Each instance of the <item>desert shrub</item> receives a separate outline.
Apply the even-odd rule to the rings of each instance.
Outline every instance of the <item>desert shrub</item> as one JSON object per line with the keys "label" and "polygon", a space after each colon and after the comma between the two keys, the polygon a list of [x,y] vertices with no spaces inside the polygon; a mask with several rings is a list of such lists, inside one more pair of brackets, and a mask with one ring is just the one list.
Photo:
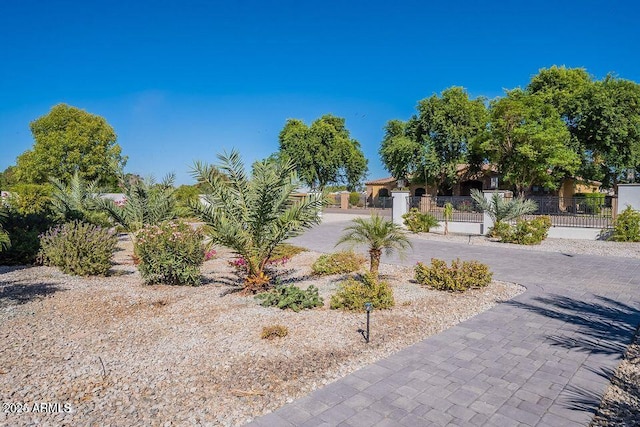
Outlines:
{"label": "desert shrub", "polygon": [[455,209],[461,212],[473,212],[475,208],[474,207],[473,203],[469,200],[464,200],[458,203],[457,202]]}
{"label": "desert shrub", "polygon": [[3,221],[3,227],[7,234],[11,243],[9,247],[0,252],[0,265],[25,265],[34,263],[41,247],[39,236],[50,228],[54,223],[50,217],[44,214],[22,214],[13,209],[9,209]]}
{"label": "desert shrub", "polygon": [[463,292],[471,288],[477,288],[486,287],[492,281],[492,273],[489,271],[488,266],[477,261],[464,261],[462,262],[458,259],[454,260],[449,267],[445,261],[437,259],[432,259],[430,267],[420,262],[416,265],[414,278],[419,283],[440,290]]}
{"label": "desert shrub", "polygon": [[340,283],[338,291],[331,297],[330,306],[333,309],[338,309],[360,311],[364,311],[364,303],[371,303],[374,309],[389,309],[395,305],[392,289],[388,283],[384,281],[375,280],[371,274],[368,273],[357,277],[351,277]]}
{"label": "desert shrub", "polygon": [[487,233],[489,237],[498,238],[502,240],[509,239],[512,232],[512,226],[506,222],[497,222],[489,229]]}
{"label": "desert shrub", "polygon": [[328,275],[354,272],[360,270],[366,261],[365,257],[352,251],[343,251],[341,252],[321,255],[312,265],[312,270],[315,275]]}
{"label": "desert shrub", "polygon": [[145,283],[150,284],[188,285],[195,286],[201,284],[200,268],[203,263],[208,248],[204,245],[202,232],[181,221],[168,221],[157,225],[147,226],[136,233],[134,254],[140,259],[139,270]]}
{"label": "desert shrub", "polygon": [[307,251],[305,248],[286,243],[281,243],[275,247],[271,254],[270,260],[274,260],[286,258],[290,259],[299,253]]}
{"label": "desert shrub", "polygon": [[324,302],[318,292],[318,288],[312,285],[305,290],[293,285],[276,285],[275,288],[267,292],[262,293],[255,296],[256,300],[261,301],[261,305],[265,307],[270,307],[275,306],[281,309],[290,309],[296,312],[305,309],[314,309],[312,308],[323,306]]}
{"label": "desert shrub", "polygon": [[616,218],[614,222],[614,227],[613,240],[621,242],[636,242],[640,241],[640,212],[634,210],[628,205]]}
{"label": "desert shrub", "polygon": [[281,325],[277,324],[275,325],[263,327],[261,334],[261,339],[265,339],[272,340],[272,339],[284,337],[288,335],[288,327]]}
{"label": "desert shrub", "polygon": [[428,213],[422,213],[416,208],[412,208],[409,212],[403,215],[404,223],[410,231],[414,233],[425,232],[429,232],[430,228],[438,226],[439,222],[434,216]]}
{"label": "desert shrub", "polygon": [[502,242],[511,243],[530,245],[540,244],[546,238],[551,225],[551,220],[549,216],[540,216],[529,220],[518,220],[515,226],[511,228],[510,232],[500,236]]}
{"label": "desert shrub", "polygon": [[349,204],[352,206],[362,206],[361,202],[360,201],[361,196],[360,193],[356,192],[351,192],[349,195]]}
{"label": "desert shrub", "polygon": [[77,221],[73,221],[52,228],[41,236],[41,250],[40,255],[44,264],[60,268],[65,273],[81,276],[106,275],[111,265],[111,258],[115,250],[117,242],[117,236],[107,229],[94,225]]}

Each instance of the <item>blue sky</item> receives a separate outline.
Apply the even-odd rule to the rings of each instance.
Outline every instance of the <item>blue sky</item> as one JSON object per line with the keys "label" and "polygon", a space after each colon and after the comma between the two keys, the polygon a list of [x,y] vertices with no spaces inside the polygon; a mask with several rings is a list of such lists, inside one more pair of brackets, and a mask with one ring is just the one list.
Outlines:
{"label": "blue sky", "polygon": [[540,68],[556,65],[583,67],[599,79],[609,72],[640,82],[639,27],[640,5],[631,1],[396,1],[203,1],[63,1],[1,0],[0,13],[0,171],[14,163],[17,156],[33,145],[28,123],[47,113],[53,105],[63,102],[105,117],[115,130],[124,154],[129,157],[126,171],[159,177],[175,171],[178,183],[191,183],[189,169],[194,160],[214,162],[216,153],[238,147],[247,162],[265,157],[278,150],[278,134],[288,118],[301,118],[308,123],[328,112],[345,118],[353,137],[359,140],[369,161],[369,178],[387,176],[377,154],[385,123],[393,118],[406,119],[413,114],[417,101],[454,85],[465,86],[472,96],[499,97],[505,88],[523,87]]}

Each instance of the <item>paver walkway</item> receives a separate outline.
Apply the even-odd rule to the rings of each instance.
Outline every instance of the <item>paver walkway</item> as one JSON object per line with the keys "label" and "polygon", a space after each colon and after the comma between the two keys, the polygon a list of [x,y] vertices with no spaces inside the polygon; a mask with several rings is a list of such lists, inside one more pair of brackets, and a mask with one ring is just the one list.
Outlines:
{"label": "paver walkway", "polygon": [[[382,261],[408,265],[434,257],[449,260],[459,257],[465,260],[476,259],[491,265],[495,279],[519,283],[527,287],[527,291],[509,302],[501,304],[450,329],[407,348],[389,357],[374,363],[254,421],[254,426],[466,426],[584,426],[590,423],[613,373],[640,322],[640,263],[635,259],[589,256],[474,246],[413,239],[414,250],[404,259],[392,258]],[[324,223],[295,239],[294,243],[319,251],[334,251],[334,244],[347,222]]]}

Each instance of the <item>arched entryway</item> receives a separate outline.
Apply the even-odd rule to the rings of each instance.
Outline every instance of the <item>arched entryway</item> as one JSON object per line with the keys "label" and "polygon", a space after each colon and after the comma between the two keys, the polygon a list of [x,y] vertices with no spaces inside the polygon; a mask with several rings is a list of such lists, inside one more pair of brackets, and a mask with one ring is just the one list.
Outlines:
{"label": "arched entryway", "polygon": [[482,181],[474,180],[467,180],[469,181],[464,181],[460,183],[460,195],[463,196],[470,196],[472,188],[481,191],[483,190],[483,185]]}

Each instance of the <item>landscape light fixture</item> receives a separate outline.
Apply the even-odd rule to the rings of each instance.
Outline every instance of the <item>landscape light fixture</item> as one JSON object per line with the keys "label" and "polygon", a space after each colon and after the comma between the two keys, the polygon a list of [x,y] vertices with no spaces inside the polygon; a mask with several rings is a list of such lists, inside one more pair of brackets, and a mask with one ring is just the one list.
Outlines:
{"label": "landscape light fixture", "polygon": [[368,302],[364,304],[364,307],[366,311],[366,331],[362,330],[360,330],[360,331],[365,339],[365,343],[369,343],[370,339],[370,314],[373,308],[372,302]]}

